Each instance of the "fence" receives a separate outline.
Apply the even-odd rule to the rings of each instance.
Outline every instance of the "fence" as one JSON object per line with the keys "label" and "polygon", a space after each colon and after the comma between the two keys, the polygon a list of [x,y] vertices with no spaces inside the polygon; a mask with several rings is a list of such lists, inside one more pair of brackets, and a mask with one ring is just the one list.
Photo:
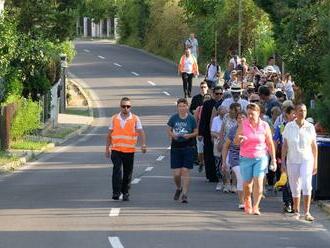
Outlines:
{"label": "fence", "polygon": [[0,116],[0,146],[1,150],[5,150],[9,149],[10,145],[10,130],[11,122],[15,114],[17,109],[17,105],[13,103],[14,104],[9,104],[6,106],[1,107]]}

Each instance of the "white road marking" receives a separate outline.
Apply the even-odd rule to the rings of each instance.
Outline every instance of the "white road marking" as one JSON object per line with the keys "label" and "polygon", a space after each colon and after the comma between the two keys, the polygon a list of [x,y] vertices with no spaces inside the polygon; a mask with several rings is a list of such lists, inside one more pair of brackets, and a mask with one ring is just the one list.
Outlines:
{"label": "white road marking", "polygon": [[99,55],[98,58],[103,59],[104,61],[105,57]]}
{"label": "white road marking", "polygon": [[133,75],[138,76],[139,76],[139,74],[135,72],[131,72]]}
{"label": "white road marking", "polygon": [[121,67],[123,66],[117,63],[113,63],[115,66]]}
{"label": "white road marking", "polygon": [[168,96],[170,96],[170,95],[167,91],[163,91],[162,93]]}
{"label": "white road marking", "polygon": [[87,49],[82,50],[88,53],[91,51]]}
{"label": "white road marking", "polygon": [[137,184],[142,180],[140,178],[136,178],[130,183],[133,184]]}
{"label": "white road marking", "polygon": [[171,146],[167,147],[168,150],[172,149],[171,148]]}
{"label": "white road marking", "polygon": [[119,237],[108,237],[108,239],[110,243],[113,248],[124,248],[124,247],[120,241]]}
{"label": "white road marking", "polygon": [[155,86],[157,85],[153,82],[151,81],[148,81],[149,84],[153,86]]}
{"label": "white road marking", "polygon": [[114,217],[119,216],[120,210],[120,208],[112,208],[110,211],[109,215],[110,217]]}
{"label": "white road marking", "polygon": [[289,240],[289,237],[280,237],[280,240]]}
{"label": "white road marking", "polygon": [[166,157],[164,156],[159,156],[156,160],[156,161],[160,161],[164,159]]}
{"label": "white road marking", "polygon": [[154,167],[148,167],[144,170],[146,171],[150,171],[153,170]]}

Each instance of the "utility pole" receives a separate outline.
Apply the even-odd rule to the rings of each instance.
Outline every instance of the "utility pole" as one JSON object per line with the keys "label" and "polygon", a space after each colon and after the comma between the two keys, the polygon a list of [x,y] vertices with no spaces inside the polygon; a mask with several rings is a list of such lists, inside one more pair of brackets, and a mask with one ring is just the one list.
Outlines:
{"label": "utility pole", "polygon": [[239,13],[237,14],[239,14],[238,23],[238,54],[240,58],[241,56],[241,49],[242,43],[241,45],[242,33],[242,0],[237,0],[239,1],[238,5],[239,3],[239,8],[238,8]]}

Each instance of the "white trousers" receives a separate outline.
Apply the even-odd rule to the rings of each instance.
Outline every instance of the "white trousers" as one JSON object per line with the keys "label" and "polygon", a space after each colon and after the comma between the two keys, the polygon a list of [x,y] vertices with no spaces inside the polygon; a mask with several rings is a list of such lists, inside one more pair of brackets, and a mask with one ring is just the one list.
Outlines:
{"label": "white trousers", "polygon": [[287,164],[287,169],[290,187],[292,192],[292,196],[295,197],[300,197],[301,193],[301,189],[305,196],[311,195],[312,189],[313,164],[315,162],[311,159],[312,160],[306,160],[301,163],[291,163]]}

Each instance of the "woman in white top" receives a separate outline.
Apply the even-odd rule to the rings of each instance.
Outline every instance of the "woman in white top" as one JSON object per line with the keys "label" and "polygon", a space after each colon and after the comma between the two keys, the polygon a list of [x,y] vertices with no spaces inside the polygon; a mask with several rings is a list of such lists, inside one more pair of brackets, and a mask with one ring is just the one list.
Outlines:
{"label": "woman in white top", "polygon": [[282,148],[282,171],[287,171],[293,198],[293,206],[296,219],[300,218],[299,209],[300,211],[300,200],[301,190],[303,193],[305,220],[313,222],[314,218],[310,213],[310,208],[312,188],[312,176],[317,173],[317,159],[318,153],[316,141],[316,134],[314,126],[305,120],[307,113],[307,107],[303,104],[298,104],[295,109],[296,113],[296,120],[290,122],[286,125],[282,135],[284,140]]}

